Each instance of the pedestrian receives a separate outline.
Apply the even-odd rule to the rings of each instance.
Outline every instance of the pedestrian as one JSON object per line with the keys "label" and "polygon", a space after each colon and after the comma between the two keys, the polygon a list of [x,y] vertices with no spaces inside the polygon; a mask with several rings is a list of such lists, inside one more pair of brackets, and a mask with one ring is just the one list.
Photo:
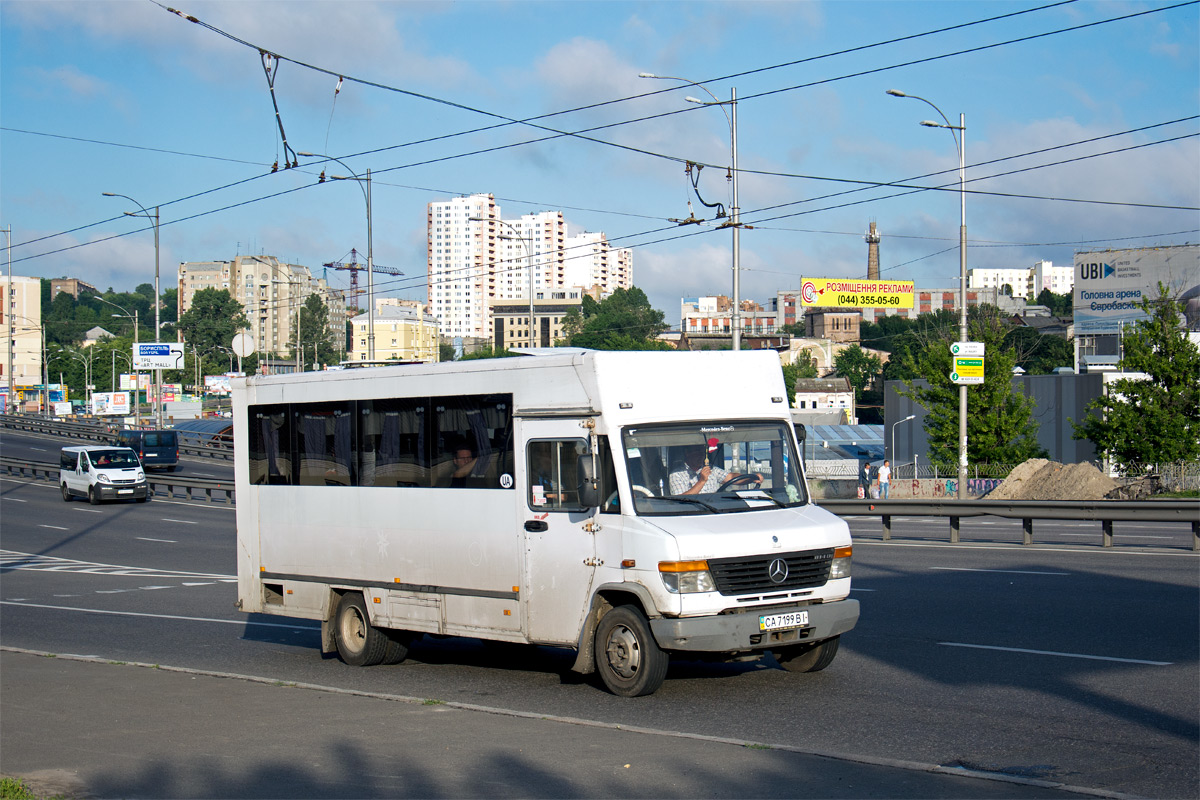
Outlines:
{"label": "pedestrian", "polygon": [[890,473],[890,461],[885,459],[878,472],[879,480],[879,491],[881,499],[887,499],[889,495]]}
{"label": "pedestrian", "polygon": [[859,475],[859,484],[858,494],[859,500],[870,497],[871,477],[871,473],[868,461],[863,461],[860,468]]}

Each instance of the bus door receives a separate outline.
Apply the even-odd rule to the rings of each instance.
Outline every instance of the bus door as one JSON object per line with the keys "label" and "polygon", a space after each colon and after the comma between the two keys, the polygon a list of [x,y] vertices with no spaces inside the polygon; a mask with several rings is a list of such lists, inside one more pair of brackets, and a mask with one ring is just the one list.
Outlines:
{"label": "bus door", "polygon": [[588,603],[597,557],[593,509],[582,508],[579,495],[579,458],[589,453],[589,432],[578,418],[532,419],[520,419],[521,430],[518,441],[524,442],[523,501],[520,505],[525,548],[525,573],[521,590],[529,640],[575,645]]}

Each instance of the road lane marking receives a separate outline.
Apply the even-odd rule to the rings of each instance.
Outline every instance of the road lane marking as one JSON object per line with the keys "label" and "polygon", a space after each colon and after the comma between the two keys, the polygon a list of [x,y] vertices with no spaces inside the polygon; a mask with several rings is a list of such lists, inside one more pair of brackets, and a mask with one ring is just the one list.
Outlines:
{"label": "road lane marking", "polygon": [[281,628],[317,632],[321,629],[319,625],[302,625],[278,623],[270,623],[251,620],[231,619],[222,619],[139,612],[118,611],[49,605],[3,600],[0,605],[7,605],[54,610],[72,611],[105,615],[164,619],[238,625],[253,627]]}
{"label": "road lane marking", "polygon": [[1062,572],[1030,571],[1018,570],[1010,570],[971,568],[939,567],[929,567],[934,570],[975,572],[1014,574],[1038,575],[1059,576],[1068,576],[1072,573]]}
{"label": "road lane marking", "polygon": [[1171,666],[1174,662],[1166,662],[1093,655],[1008,647],[951,642],[938,642],[938,644],[944,646],[1030,654],[1103,661],[1158,666]]}
{"label": "road lane marking", "polygon": [[69,530],[69,528],[64,527],[45,524],[39,524],[38,527],[42,528],[46,528],[65,531]]}
{"label": "road lane marking", "polygon": [[177,540],[169,540],[153,538],[145,537],[136,537],[138,540],[154,542],[167,543],[177,543]]}
{"label": "road lane marking", "polygon": [[12,502],[25,503],[29,501],[17,498],[12,498],[7,497],[3,498],[7,501]]}
{"label": "road lane marking", "polygon": [[168,518],[162,518],[161,522],[162,521],[166,522],[170,522],[182,524],[193,524],[191,525],[199,524],[195,521],[191,521],[183,520]]}
{"label": "road lane marking", "polygon": [[[1127,534],[1122,533],[1120,534],[1115,534],[1120,540],[1129,539],[1178,539],[1180,536],[1149,535]],[[1081,538],[1079,537],[1095,538],[1096,532],[1087,534],[1083,533],[1060,533],[1059,536]],[[1183,534],[1184,530],[1179,533]]]}
{"label": "road lane marking", "polygon": [[1018,552],[1053,552],[1064,553],[1133,556],[1199,558],[1200,553],[1175,549],[1162,549],[1140,550],[1125,548],[1117,548],[1087,547],[1079,545],[1032,545],[973,542],[954,544],[943,541],[885,541],[858,538],[854,540],[854,547],[869,547],[930,548],[951,549],[966,553],[972,550],[1004,550]]}
{"label": "road lane marking", "polygon": [[0,550],[0,570],[23,570],[65,572],[139,577],[209,579],[229,583],[236,582],[237,578],[233,575],[172,570],[159,570],[141,567],[124,566],[82,561],[4,550]]}
{"label": "road lane marking", "polygon": [[98,514],[103,513],[101,510],[97,509],[79,508],[75,508],[74,511],[81,513],[89,513]]}

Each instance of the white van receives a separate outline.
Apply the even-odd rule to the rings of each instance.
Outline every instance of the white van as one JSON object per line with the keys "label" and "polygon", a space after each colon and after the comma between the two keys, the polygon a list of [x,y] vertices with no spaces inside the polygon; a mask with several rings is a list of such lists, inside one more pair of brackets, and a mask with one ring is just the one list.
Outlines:
{"label": "white van", "polygon": [[847,523],[812,503],[804,478],[778,358],[774,352],[605,352],[555,348],[522,357],[233,379],[239,609],[322,621],[322,646],[353,666],[400,662],[415,637],[436,634],[574,648],[578,673],[598,672],[608,689],[623,697],[651,694],[663,684],[670,655],[752,660],[771,652],[782,667],[798,673],[823,669],[835,658],[840,635],[854,627],[860,610],[850,595],[851,541]]}
{"label": "white van", "polygon": [[150,497],[143,467],[136,453],[128,447],[104,446],[74,446],[62,448],[60,455],[60,469],[59,482],[64,502],[76,496],[85,497],[94,505],[104,500],[117,499],[133,499],[145,503]]}

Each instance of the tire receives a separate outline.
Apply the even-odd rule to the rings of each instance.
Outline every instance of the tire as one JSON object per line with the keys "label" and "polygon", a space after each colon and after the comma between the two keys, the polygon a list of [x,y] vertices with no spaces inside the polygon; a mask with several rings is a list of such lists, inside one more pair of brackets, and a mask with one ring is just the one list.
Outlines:
{"label": "tire", "polygon": [[387,640],[383,657],[380,663],[387,665],[394,665],[402,662],[408,657],[410,645],[416,637],[412,632],[399,630],[382,630]]}
{"label": "tire", "polygon": [[71,494],[65,482],[61,484],[61,488],[62,498],[64,502],[69,502],[73,499]]}
{"label": "tire", "polygon": [[382,631],[371,626],[365,600],[361,594],[352,592],[343,595],[336,611],[335,624],[335,636],[338,652],[344,662],[352,666],[371,666],[379,664],[384,660],[390,640]]}
{"label": "tire", "polygon": [[136,498],[137,503],[144,503],[149,502],[150,496],[148,492],[145,496]]}
{"label": "tire", "polygon": [[595,632],[594,651],[597,671],[608,689],[618,696],[633,697],[649,695],[656,691],[664,681],[669,661],[668,655],[661,650],[654,638],[645,615],[635,606],[623,605],[610,610],[600,621]]}
{"label": "tire", "polygon": [[101,501],[99,495],[96,491],[94,486],[90,486],[88,489],[88,493],[87,495],[89,503],[93,505],[99,505]]}
{"label": "tire", "polygon": [[830,665],[838,652],[840,636],[836,636],[816,643],[799,645],[774,652],[775,657],[781,667],[791,672],[814,672],[822,670]]}

